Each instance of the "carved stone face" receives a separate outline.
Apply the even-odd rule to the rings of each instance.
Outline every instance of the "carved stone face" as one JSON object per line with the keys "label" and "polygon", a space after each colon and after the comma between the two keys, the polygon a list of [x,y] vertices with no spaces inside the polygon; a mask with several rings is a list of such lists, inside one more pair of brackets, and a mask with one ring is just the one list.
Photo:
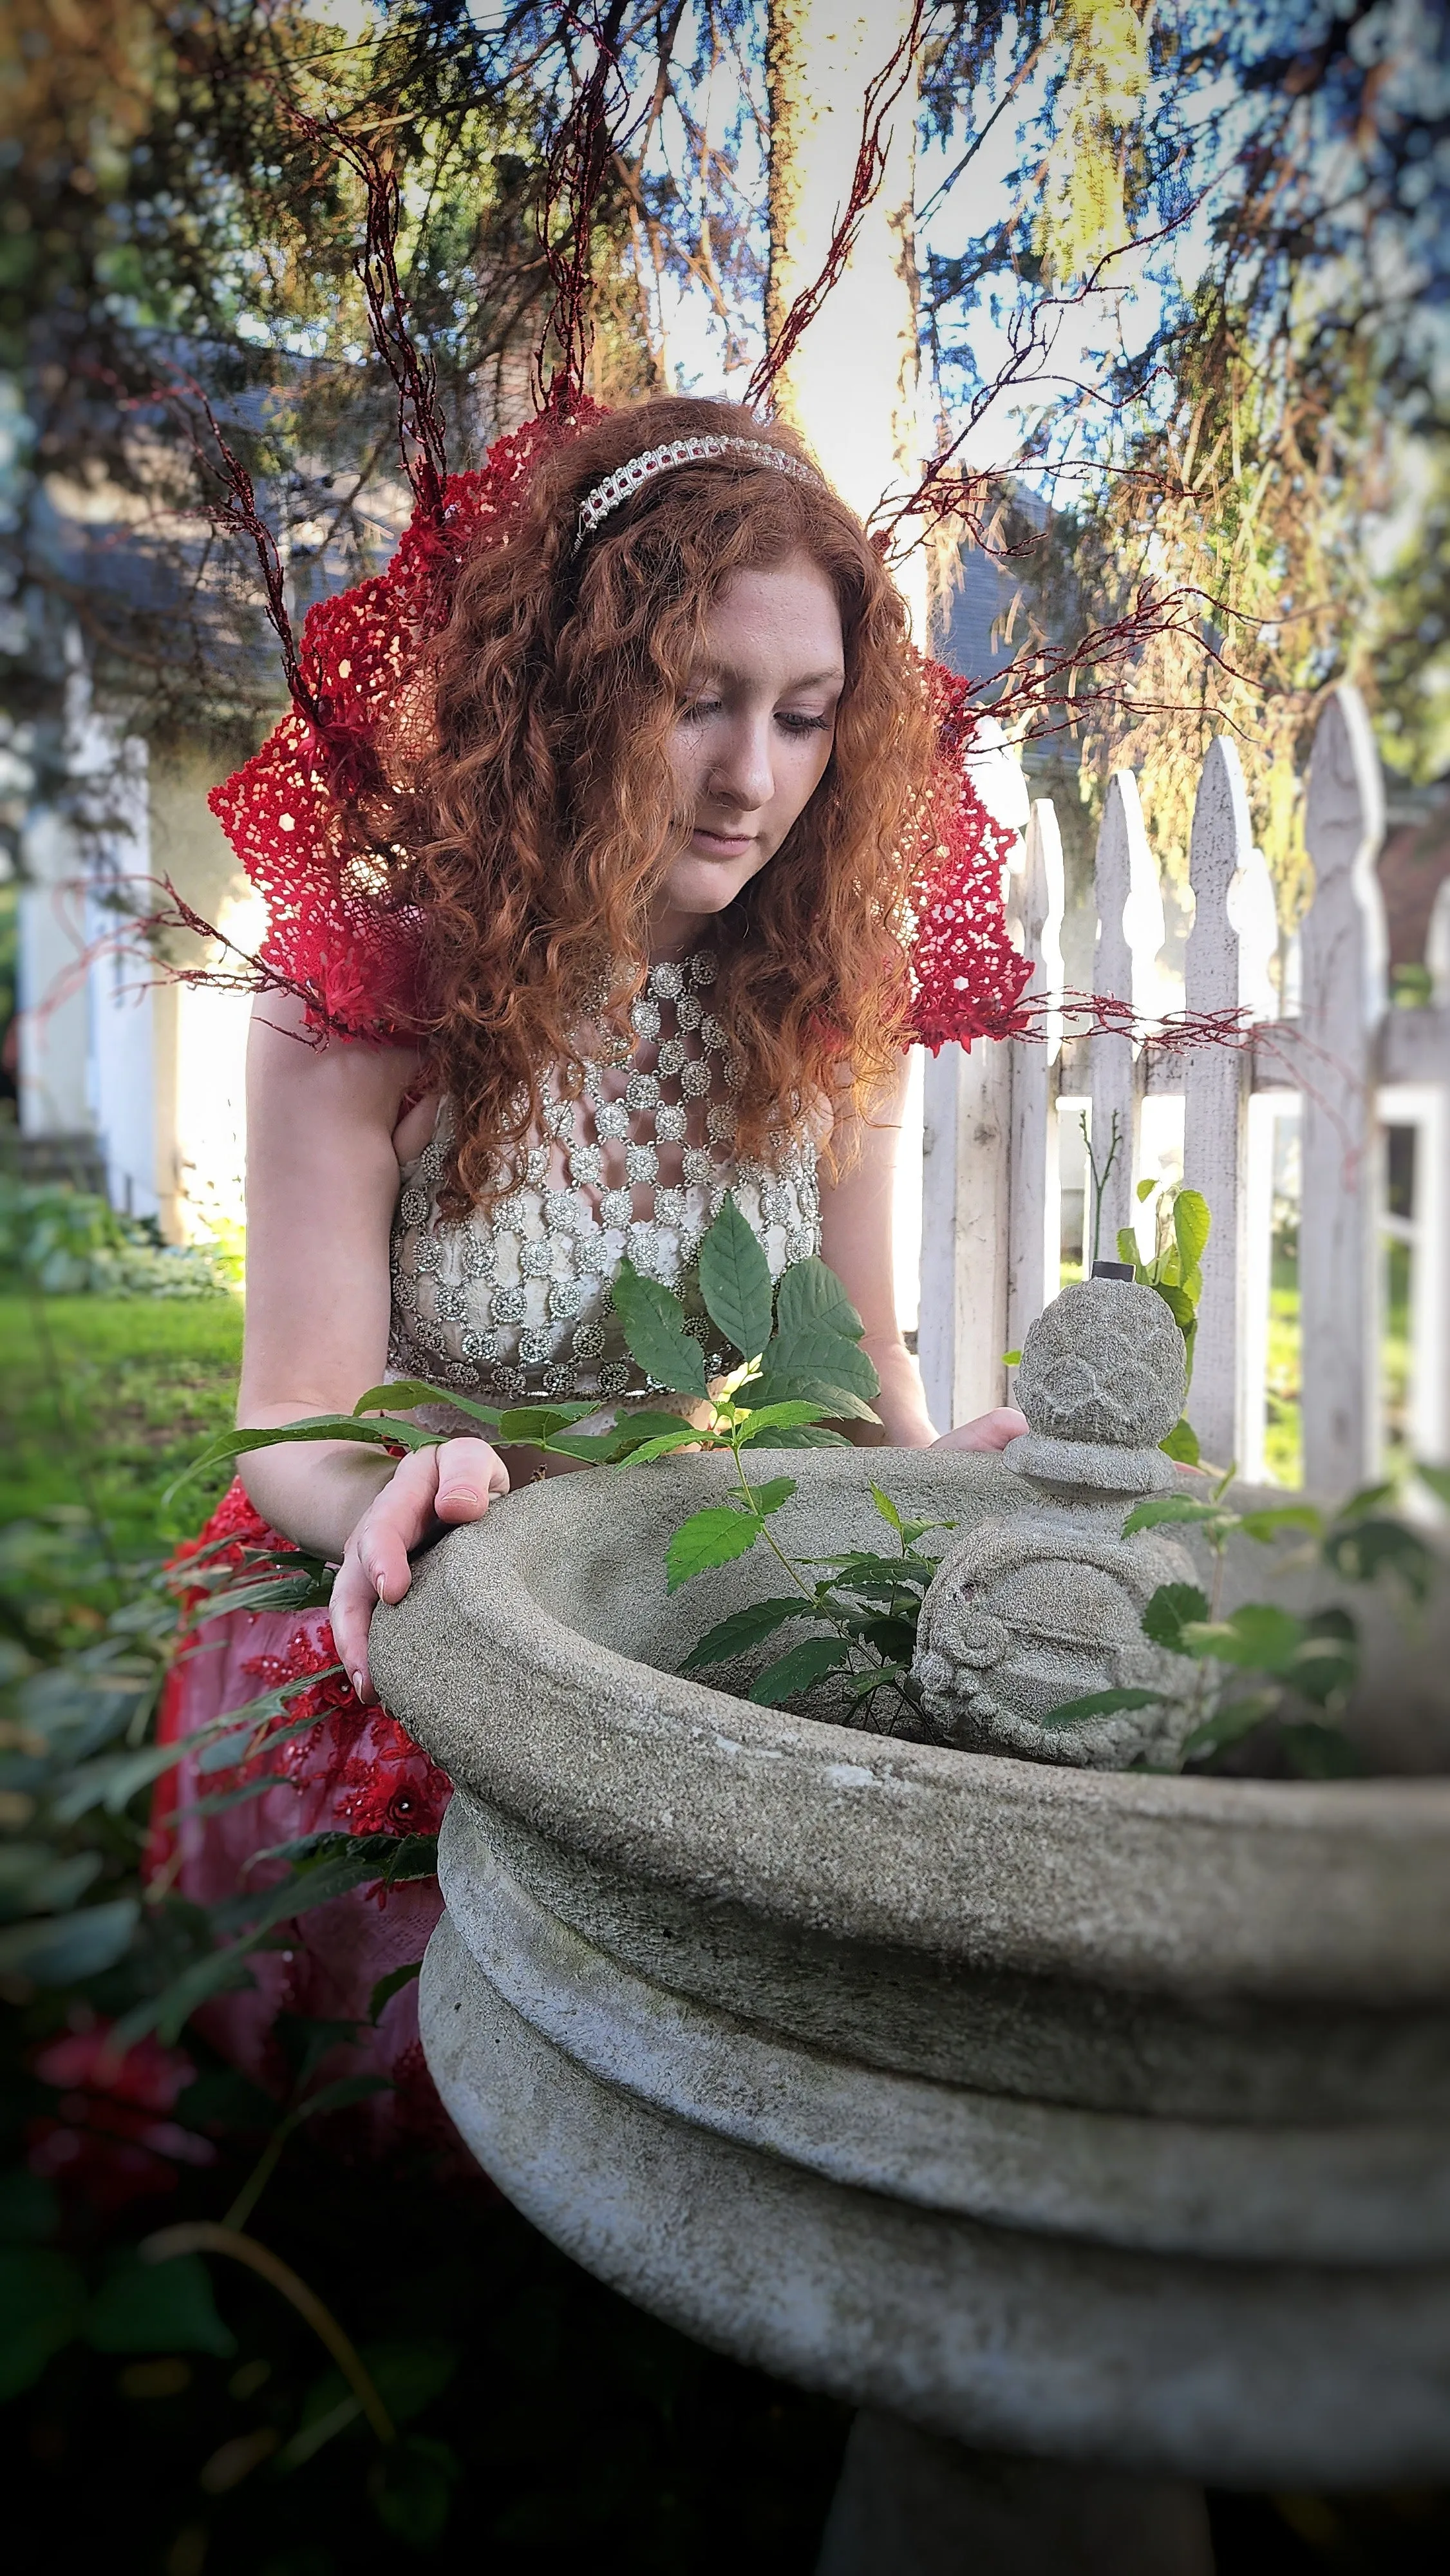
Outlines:
{"label": "carved stone face", "polygon": [[1015,1395],[1034,1432],[1057,1439],[1122,1447],[1155,1446],[1179,1419],[1187,1384],[1183,1337],[1161,1297],[1136,1283],[1095,1280],[1066,1288],[1029,1328],[1016,1378]]}
{"label": "carved stone face", "polygon": [[[1196,1721],[1189,1665],[1143,1637],[1142,1610],[1160,1583],[1193,1580],[1192,1564],[1176,1543],[1153,1536],[1124,1541],[1106,1524],[1063,1512],[980,1526],[945,1559],[925,1598],[914,1667],[933,1732],[956,1746],[1097,1767],[1122,1767],[1142,1751],[1175,1748]],[[1123,1687],[1163,1694],[1149,1706],[1055,1728],[1042,1724],[1056,1708],[1088,1695]]]}

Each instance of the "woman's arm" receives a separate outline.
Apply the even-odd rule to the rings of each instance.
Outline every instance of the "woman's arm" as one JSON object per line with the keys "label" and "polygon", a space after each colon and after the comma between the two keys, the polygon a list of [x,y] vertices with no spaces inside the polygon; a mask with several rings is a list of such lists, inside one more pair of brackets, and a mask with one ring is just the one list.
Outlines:
{"label": "woman's arm", "polygon": [[[894,1084],[856,1117],[854,1127],[838,1124],[837,1145],[844,1167],[838,1180],[822,1184],[822,1257],[840,1278],[864,1322],[863,1345],[877,1370],[882,1389],[874,1407],[881,1419],[880,1445],[910,1447],[934,1446],[938,1437],[928,1414],[917,1362],[905,1348],[897,1318],[893,1254],[893,1196],[908,1067],[903,1055]],[[1004,1406],[945,1435],[941,1446],[998,1450],[1028,1426],[1017,1409]],[[876,1440],[868,1425],[852,1426],[868,1444]]]}
{"label": "woman's arm", "polygon": [[[383,1379],[390,1312],[389,1239],[399,1180],[398,1142],[413,1142],[398,1117],[418,1060],[411,1050],[308,1041],[299,1005],[269,996],[254,1009],[248,1056],[248,1262],[246,1330],[238,1416],[243,1426],[272,1426],[324,1412],[350,1411],[361,1392]],[[408,1552],[438,1523],[476,1519],[509,1483],[502,1462],[482,1440],[460,1440],[410,1455],[397,1469],[374,1449],[333,1440],[254,1452],[241,1463],[247,1492],[272,1525],[341,1566],[332,1606],[336,1642],[348,1669],[367,1695],[366,1624],[376,1598],[399,1599],[409,1586]]]}

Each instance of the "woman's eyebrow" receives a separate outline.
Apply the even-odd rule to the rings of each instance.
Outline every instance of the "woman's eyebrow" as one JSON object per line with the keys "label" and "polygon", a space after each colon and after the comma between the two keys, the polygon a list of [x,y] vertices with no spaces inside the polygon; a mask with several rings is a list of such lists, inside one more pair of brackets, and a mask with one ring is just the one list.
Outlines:
{"label": "woman's eyebrow", "polygon": [[[845,674],[842,664],[834,664],[821,670],[788,679],[777,694],[834,683],[838,688],[844,688]],[[743,679],[749,681],[754,675],[722,662],[711,664],[695,674],[690,685],[697,688],[710,684]]]}

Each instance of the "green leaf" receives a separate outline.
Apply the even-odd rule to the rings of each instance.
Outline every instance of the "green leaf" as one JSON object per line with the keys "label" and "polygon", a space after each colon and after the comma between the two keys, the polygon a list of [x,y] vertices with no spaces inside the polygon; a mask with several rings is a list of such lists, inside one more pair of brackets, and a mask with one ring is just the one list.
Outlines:
{"label": "green leaf", "polygon": [[798,1596],[770,1598],[747,1606],[708,1629],[685,1658],[679,1669],[685,1674],[706,1665],[722,1662],[750,1649],[790,1619],[813,1616],[810,1602]]}
{"label": "green leaf", "polygon": [[1295,1690],[1322,1706],[1351,1690],[1359,1670],[1359,1640],[1355,1622],[1347,1611],[1334,1605],[1311,1615],[1307,1622],[1308,1633],[1295,1656],[1289,1676]]}
{"label": "green leaf", "polygon": [[1182,1650],[1199,1658],[1210,1658],[1242,1668],[1284,1673],[1290,1669],[1307,1633],[1305,1622],[1275,1604],[1253,1603],[1242,1605],[1224,1621],[1184,1621]]}
{"label": "green leaf", "polygon": [[165,2045],[174,2044],[194,2009],[216,1994],[255,1988],[256,1981],[247,1963],[246,1945],[228,1945],[217,1949],[196,1960],[160,1993],[128,2013],[113,2035],[117,2044],[127,2046],[154,2028]]}
{"label": "green leaf", "polygon": [[894,1663],[887,1663],[874,1670],[850,1677],[846,1685],[849,1697],[858,1704],[885,1686],[901,1689],[909,1680],[908,1668]]}
{"label": "green leaf", "polygon": [[678,1424],[673,1432],[642,1442],[628,1450],[623,1456],[616,1457],[610,1462],[618,1466],[645,1464],[656,1458],[671,1455],[683,1448],[699,1447],[702,1437],[700,1431],[687,1424]]}
{"label": "green leaf", "polygon": [[1139,1248],[1135,1230],[1129,1227],[1117,1229],[1117,1257],[1120,1263],[1131,1266],[1137,1279],[1141,1280],[1143,1273]]}
{"label": "green leaf", "polygon": [[550,1439],[555,1433],[566,1432],[572,1424],[600,1410],[597,1400],[554,1405],[536,1404],[509,1408],[498,1417],[496,1446],[533,1446]]}
{"label": "green leaf", "polygon": [[0,2249],[0,2402],[6,2402],[34,2384],[52,2356],[70,2342],[81,2329],[86,2303],[85,2282],[72,2259],[52,2249],[33,2247]]}
{"label": "green leaf", "polygon": [[727,1193],[720,1209],[699,1245],[698,1272],[701,1294],[712,1321],[746,1361],[758,1358],[771,1336],[773,1287],[768,1261],[759,1239],[737,1206],[733,1193]]}
{"label": "green leaf", "polygon": [[1246,1512],[1238,1519],[1238,1526],[1249,1538],[1266,1545],[1284,1528],[1302,1528],[1316,1535],[1322,1533],[1324,1526],[1323,1513],[1311,1504],[1293,1504]]}
{"label": "green leaf", "polygon": [[773,1706],[808,1688],[849,1659],[850,1642],[840,1636],[804,1639],[762,1670],[753,1682],[749,1696],[755,1703]]}
{"label": "green leaf", "polygon": [[1002,1365],[1008,1367],[1014,1367],[1020,1364],[1022,1356],[1021,1349],[1010,1349],[1002,1354]]}
{"label": "green leaf", "polygon": [[757,1442],[750,1433],[740,1442],[742,1447],[754,1442],[755,1446],[769,1450],[797,1450],[830,1446],[851,1446],[842,1436],[823,1423],[781,1427],[763,1432]]}
{"label": "green leaf", "polygon": [[737,1433],[738,1445],[744,1446],[763,1437],[770,1431],[812,1426],[820,1421],[822,1409],[819,1405],[804,1399],[793,1399],[749,1408],[745,1427]]}
{"label": "green leaf", "polygon": [[1176,1463],[1193,1467],[1200,1463],[1200,1446],[1197,1436],[1187,1418],[1183,1416],[1159,1445],[1163,1453]]}
{"label": "green leaf", "polygon": [[394,1411],[409,1412],[425,1405],[444,1405],[468,1415],[486,1428],[496,1426],[500,1418],[499,1409],[463,1396],[453,1389],[446,1389],[415,1378],[385,1383],[368,1390],[359,1398],[353,1408],[354,1415]]}
{"label": "green leaf", "polygon": [[103,1854],[93,1850],[63,1858],[49,1843],[0,1843],[0,1909],[9,1914],[62,1913],[73,1907],[104,1866]]}
{"label": "green leaf", "polygon": [[1039,1719],[1038,1723],[1047,1728],[1065,1728],[1099,1716],[1116,1714],[1161,1704],[1162,1694],[1136,1688],[1110,1689],[1084,1695],[1060,1706]]}
{"label": "green leaf", "polygon": [[1425,1542],[1401,1522],[1385,1518],[1368,1517],[1352,1520],[1347,1526],[1341,1521],[1327,1533],[1322,1546],[1324,1560],[1346,1580],[1369,1581],[1386,1571],[1397,1577],[1417,1602],[1426,1599],[1435,1571],[1436,1558]]}
{"label": "green leaf", "polygon": [[1209,1618],[1210,1604],[1201,1589],[1192,1584],[1170,1583],[1158,1587],[1143,1610],[1141,1622],[1143,1633],[1154,1643],[1180,1654],[1186,1653],[1182,1632],[1186,1621],[1204,1622]]}
{"label": "green leaf", "polygon": [[375,1982],[371,1990],[368,2014],[369,2022],[376,2026],[384,2009],[392,1997],[421,1974],[422,1960],[403,1964]]}
{"label": "green leaf", "polygon": [[115,1965],[129,1947],[140,1913],[138,1901],[123,1898],[65,1915],[16,1924],[0,1934],[0,1972],[20,1976],[39,1986],[62,1986],[80,1982]]}
{"label": "green leaf", "polygon": [[756,1511],[762,1517],[766,1517],[778,1510],[793,1497],[797,1489],[796,1481],[789,1477],[776,1477],[748,1488]]}
{"label": "green leaf", "polygon": [[626,1256],[613,1281],[613,1299],[631,1355],[654,1383],[675,1393],[704,1396],[708,1393],[703,1353],[698,1343],[685,1333],[683,1312],[678,1299],[659,1282],[642,1277]]}
{"label": "green leaf", "polygon": [[215,1436],[168,1486],[161,1499],[164,1508],[194,1479],[232,1458],[275,1446],[337,1439],[381,1448],[391,1444],[413,1450],[439,1444],[444,1435],[426,1430],[399,1417],[359,1419],[350,1414],[327,1414],[280,1426],[231,1430]]}
{"label": "green leaf", "polygon": [[[917,1617],[904,1613],[877,1618],[864,1622],[860,1631],[862,1641],[882,1656],[883,1660],[910,1666],[916,1650],[917,1640]],[[912,1608],[918,1612],[920,1604],[915,1603]]]}
{"label": "green leaf", "polygon": [[200,2351],[229,2359],[237,2350],[236,2340],[216,2310],[209,2273],[198,2255],[183,2254],[158,2263],[148,2262],[137,2250],[128,2249],[113,2259],[109,2275],[91,2306],[85,2329],[87,2339],[97,2351],[116,2353]]}
{"label": "green leaf", "polygon": [[805,1401],[832,1419],[858,1419],[876,1423],[879,1419],[864,1398],[834,1380],[829,1382],[806,1371],[764,1375],[746,1391],[751,1411],[768,1409],[779,1402]]}
{"label": "green leaf", "polygon": [[676,1431],[681,1427],[683,1417],[677,1412],[666,1412],[656,1408],[643,1407],[639,1410],[625,1413],[618,1422],[611,1437],[620,1442],[636,1439],[642,1442]]}
{"label": "green leaf", "polygon": [[1150,1496],[1130,1509],[1122,1525],[1122,1535],[1126,1538],[1140,1531],[1168,1523],[1218,1523],[1229,1529],[1235,1526],[1234,1516],[1225,1513],[1219,1504],[1176,1494]]}
{"label": "green leaf", "polygon": [[1164,1302],[1185,1335],[1195,1322],[1196,1312],[1193,1300],[1182,1287],[1162,1281],[1153,1282],[1155,1292]]}
{"label": "green leaf", "polygon": [[433,2549],[443,2535],[449,2515],[453,2487],[463,2473],[449,2445],[431,2437],[409,2434],[382,2451],[369,2474],[368,2491],[380,2520],[390,2532],[415,2550]]}
{"label": "green leaf", "polygon": [[881,1391],[877,1371],[857,1341],[821,1322],[808,1322],[786,1328],[779,1323],[762,1356],[761,1377],[770,1381],[792,1381],[780,1392],[810,1392],[809,1382],[846,1390],[869,1402]]}
{"label": "green leaf", "polygon": [[1189,1735],[1182,1748],[1181,1761],[1201,1760],[1246,1736],[1277,1708],[1280,1694],[1269,1688],[1249,1694],[1221,1708]]}
{"label": "green leaf", "polygon": [[899,1536],[904,1533],[899,1511],[889,1496],[878,1486],[873,1483],[870,1487],[872,1502],[878,1513]]}
{"label": "green leaf", "polygon": [[709,1506],[689,1518],[670,1539],[666,1557],[667,1587],[670,1594],[700,1574],[733,1561],[751,1550],[761,1533],[761,1525],[754,1515],[737,1506]]}
{"label": "green leaf", "polygon": [[1136,1197],[1139,1204],[1145,1204],[1161,1184],[1154,1178],[1146,1177],[1139,1180],[1136,1185]]}
{"label": "green leaf", "polygon": [[1339,1525],[1363,1519],[1377,1512],[1380,1505],[1394,1498],[1397,1489],[1393,1480],[1384,1480],[1361,1488],[1337,1509],[1336,1520]]}
{"label": "green leaf", "polygon": [[460,2356],[458,2345],[440,2339],[422,2339],[405,2342],[369,2342],[361,2347],[361,2356],[394,2423],[409,2423],[436,2401],[455,2376]]}
{"label": "green leaf", "polygon": [[1430,1491],[1443,1506],[1450,1510],[1450,1466],[1435,1466],[1422,1461],[1416,1464],[1414,1472],[1419,1481]]}
{"label": "green leaf", "polygon": [[778,1285],[776,1300],[776,1334],[790,1336],[810,1326],[821,1325],[853,1341],[859,1341],[864,1327],[838,1276],[817,1256],[789,1265]]}
{"label": "green leaf", "polygon": [[1211,1214],[1203,1194],[1192,1188],[1179,1188],[1173,1206],[1173,1224],[1183,1280],[1187,1282],[1200,1263],[1211,1233]]}
{"label": "green leaf", "polygon": [[1338,1727],[1317,1721],[1307,1721],[1283,1726],[1281,1738],[1284,1750],[1293,1768],[1303,1777],[1314,1779],[1331,1779],[1361,1776],[1366,1768],[1362,1757]]}
{"label": "green leaf", "polygon": [[356,2104],[361,2101],[395,2089],[392,2079],[375,2073],[338,2078],[296,2104],[289,2113],[284,2126],[288,2131],[317,2116],[325,2116]]}

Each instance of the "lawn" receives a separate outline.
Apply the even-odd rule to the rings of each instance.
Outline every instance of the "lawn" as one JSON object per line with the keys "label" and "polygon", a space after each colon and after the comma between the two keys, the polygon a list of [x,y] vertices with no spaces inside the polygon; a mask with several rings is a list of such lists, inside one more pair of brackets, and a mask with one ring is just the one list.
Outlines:
{"label": "lawn", "polygon": [[242,1308],[238,1297],[175,1299],[30,1296],[14,1292],[0,1295],[0,1524],[68,1504],[86,1507],[109,1526],[118,1554],[150,1554],[158,1540],[194,1527],[229,1479],[225,1471],[191,1487],[168,1511],[160,1498],[206,1437],[231,1420],[241,1348]]}

